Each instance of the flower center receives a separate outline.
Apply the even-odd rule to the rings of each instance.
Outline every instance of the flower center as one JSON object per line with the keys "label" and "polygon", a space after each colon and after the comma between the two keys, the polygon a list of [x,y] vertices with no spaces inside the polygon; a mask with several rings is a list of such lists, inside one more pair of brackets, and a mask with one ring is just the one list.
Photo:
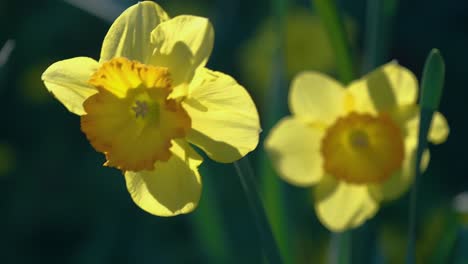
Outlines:
{"label": "flower center", "polygon": [[142,101],[136,100],[135,102],[135,106],[132,107],[132,108],[135,112],[135,116],[136,118],[140,117],[143,118],[147,115],[148,111],[148,105],[146,101]]}
{"label": "flower center", "polygon": [[138,171],[143,170],[152,170],[156,161],[167,161],[171,154],[169,150],[173,139],[184,137],[188,132],[191,126],[191,120],[187,113],[182,107],[179,101],[169,98],[172,91],[170,75],[166,68],[146,65],[123,58],[116,58],[102,64],[88,82],[97,88],[98,92],[86,100],[83,105],[87,114],[81,117],[81,128],[95,149],[105,154],[107,160],[104,165],[115,167],[122,170]]}
{"label": "flower center", "polygon": [[327,130],[321,145],[321,151],[324,158],[324,170],[331,175],[346,182],[359,184],[383,182],[402,166],[404,155],[404,147],[403,140],[400,129],[388,115],[382,114],[376,117],[368,114],[360,114],[352,112],[346,116],[337,119]]}
{"label": "flower center", "polygon": [[369,147],[369,142],[367,136],[365,132],[360,130],[354,130],[350,132],[350,137],[349,139],[352,146],[357,149],[363,149]]}

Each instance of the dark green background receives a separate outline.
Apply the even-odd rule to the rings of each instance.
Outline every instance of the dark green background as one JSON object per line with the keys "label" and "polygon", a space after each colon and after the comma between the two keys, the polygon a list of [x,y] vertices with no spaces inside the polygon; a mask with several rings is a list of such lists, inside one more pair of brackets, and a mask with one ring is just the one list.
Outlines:
{"label": "dark green background", "polygon": [[[78,56],[87,56],[98,59],[101,44],[110,24],[63,1],[26,1],[0,0],[0,47],[8,39],[15,39],[15,47],[7,63],[0,67],[0,160],[0,263],[257,263],[261,262],[261,250],[252,218],[233,165],[214,164],[206,159],[202,166],[204,188],[199,208],[193,214],[169,218],[151,216],[135,206],[126,190],[124,180],[119,171],[101,166],[104,161],[103,155],[95,152],[79,128],[79,117],[70,113],[48,93],[40,80],[40,75],[52,62]],[[396,12],[388,25],[384,56],[381,63],[394,59],[420,77],[425,58],[432,47],[439,48],[446,61],[446,83],[440,111],[447,117],[451,130],[448,142],[431,148],[432,160],[420,186],[417,230],[419,239],[418,255],[422,263],[447,263],[446,255],[456,254],[453,241],[459,227],[452,205],[454,196],[468,189],[466,103],[468,96],[468,1],[415,0],[411,1],[388,1],[396,4]],[[242,65],[250,62],[240,59],[241,48],[256,34],[256,27],[272,13],[270,0],[240,0],[167,0],[158,2],[170,15],[191,14],[210,17],[216,32],[215,47],[208,66],[232,75],[254,94],[269,87],[251,87]],[[405,252],[408,194],[397,202],[383,206],[377,217],[364,229],[357,229],[353,257],[356,263],[398,263]],[[288,206],[294,254],[299,262],[320,263],[327,253],[329,234],[317,221],[305,190],[284,185]],[[341,0],[339,9],[354,21],[356,29],[353,53],[359,62],[365,52],[365,0]],[[210,242],[210,237],[216,238],[216,220],[222,224],[222,241]],[[290,6],[297,5],[313,10],[308,1],[290,1]],[[114,0],[122,9],[136,2]],[[252,157],[254,161],[264,153],[260,147]],[[370,248],[364,243],[373,243]]]}

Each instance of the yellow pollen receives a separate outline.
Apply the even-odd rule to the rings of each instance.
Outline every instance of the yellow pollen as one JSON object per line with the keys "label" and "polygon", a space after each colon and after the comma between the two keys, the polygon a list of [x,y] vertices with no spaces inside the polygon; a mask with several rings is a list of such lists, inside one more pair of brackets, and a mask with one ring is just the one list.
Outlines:
{"label": "yellow pollen", "polygon": [[94,148],[106,155],[106,166],[111,166],[126,171],[152,170],[156,161],[167,161],[171,155],[170,149],[173,139],[184,137],[188,132],[191,126],[191,119],[178,100],[168,98],[172,91],[171,79],[167,68],[145,65],[135,61],[131,61],[125,58],[116,58],[102,64],[88,82],[97,88],[98,92],[86,100],[83,105],[87,114],[81,117],[81,128]]}
{"label": "yellow pollen", "polygon": [[388,115],[382,114],[375,116],[351,112],[347,116],[339,118],[328,128],[321,144],[321,150],[324,160],[324,170],[329,174],[341,180],[351,183],[360,184],[384,182],[388,178],[401,167],[404,157],[404,147],[403,140],[400,129]]}

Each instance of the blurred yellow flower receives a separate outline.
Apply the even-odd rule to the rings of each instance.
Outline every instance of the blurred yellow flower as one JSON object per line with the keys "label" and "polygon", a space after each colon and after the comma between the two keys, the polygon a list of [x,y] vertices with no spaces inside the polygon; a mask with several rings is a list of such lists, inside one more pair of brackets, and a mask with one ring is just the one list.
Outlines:
{"label": "blurred yellow flower", "polygon": [[214,31],[208,19],[194,16],[182,15],[171,19],[161,7],[153,2],[145,1],[132,6],[122,13],[111,26],[103,42],[99,62],[87,57],[78,57],[53,63],[43,74],[42,78],[48,90],[71,112],[81,116],[81,128],[94,148],[105,155],[107,160],[105,165],[117,168],[124,172],[127,188],[135,203],[147,212],[161,216],[170,216],[192,212],[200,199],[201,179],[197,168],[203,160],[189,143],[196,145],[217,162],[233,162],[257,147],[260,128],[257,110],[248,93],[231,76],[204,68],[213,48]]}
{"label": "blurred yellow flower", "polygon": [[[378,210],[380,202],[396,199],[407,190],[414,177],[415,156],[419,118],[419,111],[416,103],[418,88],[417,81],[412,72],[392,61],[360,79],[353,82],[345,89],[341,84],[329,77],[317,72],[304,72],[296,76],[292,83],[289,98],[289,104],[292,115],[281,120],[272,130],[266,140],[265,146],[280,176],[286,181],[294,185],[304,187],[316,185],[313,191],[315,209],[319,219],[331,231],[341,231],[356,227],[375,215]],[[434,116],[428,139],[437,144],[445,141],[450,130],[445,119],[438,111]],[[425,169],[429,161],[428,150],[426,150],[421,166]]]}
{"label": "blurred yellow flower", "polygon": [[[290,79],[297,74],[305,69],[329,72],[333,72],[335,68],[334,54],[326,31],[319,17],[313,14],[310,9],[295,7],[288,10],[285,20],[285,29],[283,42],[284,46],[285,72],[287,78]],[[251,39],[247,40],[240,52],[240,65],[244,78],[249,82],[250,86],[260,90],[259,93],[264,91],[271,85],[272,75],[272,63],[277,47],[275,22],[273,17],[269,17],[260,23]],[[356,31],[353,21],[347,17],[345,24],[350,39],[350,43],[354,43],[353,39]]]}

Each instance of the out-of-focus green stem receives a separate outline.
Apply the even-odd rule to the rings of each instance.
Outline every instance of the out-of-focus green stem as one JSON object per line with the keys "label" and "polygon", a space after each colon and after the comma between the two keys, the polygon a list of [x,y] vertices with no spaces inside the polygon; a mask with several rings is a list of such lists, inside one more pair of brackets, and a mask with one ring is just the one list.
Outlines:
{"label": "out-of-focus green stem", "polygon": [[355,73],[353,61],[353,57],[351,51],[346,32],[345,31],[343,22],[336,6],[335,0],[312,0],[313,4],[325,27],[333,49],[335,56],[339,78],[343,83],[347,84],[355,78]]}
{"label": "out-of-focus green stem", "polygon": [[378,66],[386,62],[389,48],[388,44],[389,42],[389,31],[390,33],[398,2],[398,0],[367,0],[366,9],[366,17],[364,41],[364,51],[362,67],[362,72],[365,74],[371,71]]}
{"label": "out-of-focus green stem", "polygon": [[295,263],[293,259],[294,257],[291,253],[291,238],[289,235],[287,222],[288,222],[284,204],[282,184],[283,184],[273,170],[272,166],[267,158],[268,157],[262,157],[262,167],[260,168],[263,176],[262,181],[262,196],[264,199],[265,207],[269,221],[270,221],[274,236],[278,244],[280,252],[285,263]]}
{"label": "out-of-focus green stem", "polygon": [[233,255],[230,250],[231,246],[223,228],[223,221],[222,217],[213,187],[213,183],[210,177],[210,173],[207,169],[201,172],[204,175],[203,192],[201,199],[199,208],[191,215],[191,221],[194,227],[194,231],[198,239],[202,246],[201,247],[205,256],[210,260],[216,263],[233,263]]}
{"label": "out-of-focus green stem", "polygon": [[278,264],[283,263],[272,231],[258,192],[256,186],[253,173],[247,157],[244,158],[234,163],[237,172],[240,178],[244,191],[246,195],[255,219],[256,225],[259,232],[260,238],[264,252],[266,258],[270,264]]}
{"label": "out-of-focus green stem", "polygon": [[417,197],[417,189],[419,184],[421,171],[420,169],[420,165],[423,153],[427,146],[427,137],[434,112],[438,109],[442,93],[445,74],[445,66],[444,61],[440,53],[437,49],[433,49],[428,56],[426,60],[423,72],[421,85],[420,108],[420,119],[418,137],[418,143],[416,155],[415,178],[411,191],[410,197],[409,214],[408,241],[407,254],[406,263],[411,264],[416,263],[415,256],[415,231],[416,219]]}
{"label": "out-of-focus green stem", "polygon": [[383,1],[385,0],[367,0],[366,22],[365,35],[364,39],[365,50],[363,64],[363,72],[365,73],[369,72],[382,63],[384,59],[384,52],[383,48],[384,44],[384,16],[383,7],[384,9]]}
{"label": "out-of-focus green stem", "polygon": [[465,264],[467,259],[468,259],[468,251],[465,249],[468,248],[468,226],[465,225],[460,227],[457,233],[457,236],[455,250],[453,258],[455,260],[451,263],[458,264]]}
{"label": "out-of-focus green stem", "polygon": [[[285,53],[284,55],[285,28],[288,0],[272,0],[272,13],[274,18],[275,48],[272,60],[271,77],[272,75],[271,83],[266,91],[269,91],[266,96],[265,101],[269,102],[263,110],[265,114],[262,120],[262,124],[264,131],[263,136],[267,135],[270,130],[276,122],[288,112],[287,101],[287,81],[285,75]],[[285,263],[295,263],[294,256],[291,252],[291,241],[287,216],[288,215],[285,211],[283,189],[283,184],[274,171],[270,162],[266,155],[261,155],[260,160],[259,169],[261,177],[262,188],[261,192],[265,206],[265,209],[273,231],[274,236],[278,244],[281,255]]]}
{"label": "out-of-focus green stem", "polygon": [[[335,0],[311,0],[314,6],[325,27],[333,49],[339,77],[342,83],[347,84],[356,78],[352,54],[342,18],[336,6]],[[337,234],[333,234],[332,252],[336,252],[338,258],[335,260],[332,259],[331,263],[346,264],[351,262],[351,246],[352,232],[348,231]]]}
{"label": "out-of-focus green stem", "polygon": [[331,248],[329,258],[329,264],[351,264],[351,239],[352,239],[351,235],[351,231],[346,231],[341,233],[333,233],[331,239]]}

